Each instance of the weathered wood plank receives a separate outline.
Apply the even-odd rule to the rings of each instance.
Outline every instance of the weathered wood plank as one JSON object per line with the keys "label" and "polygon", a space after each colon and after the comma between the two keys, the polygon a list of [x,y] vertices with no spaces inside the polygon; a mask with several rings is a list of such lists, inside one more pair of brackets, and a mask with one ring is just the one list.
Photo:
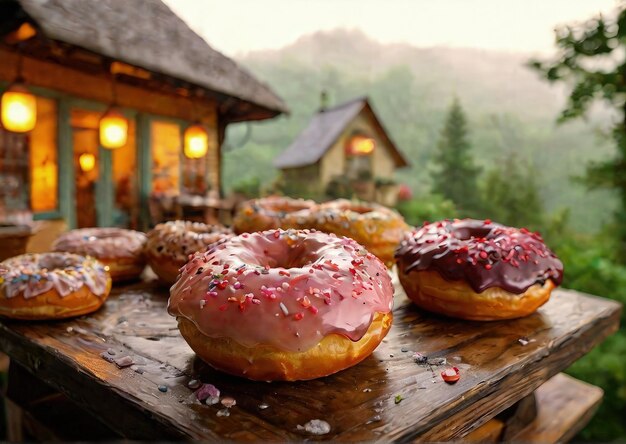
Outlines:
{"label": "weathered wood plank", "polygon": [[547,443],[566,442],[572,439],[590,420],[600,403],[603,396],[603,390],[598,387],[588,384],[561,373],[552,378],[538,389],[536,393],[538,412],[534,421],[522,431],[510,439],[516,442],[536,442]]}
{"label": "weathered wood plank", "polygon": [[[296,383],[258,383],[224,375],[209,368],[197,359],[178,334],[175,321],[164,312],[168,293],[148,283],[117,289],[104,308],[94,315],[64,322],[30,324],[6,321],[0,324],[0,348],[44,380],[55,386],[123,436],[138,439],[175,438],[253,440],[331,439],[338,440],[447,440],[461,438],[533,391],[549,378],[568,366],[618,328],[620,305],[615,302],[564,290],[556,291],[550,302],[530,317],[514,321],[485,323],[457,321],[421,312],[410,304],[402,294],[397,297],[394,326],[385,341],[370,358],[353,368],[319,380]],[[191,392],[184,384],[192,376],[215,385],[225,394],[238,400],[229,417],[216,417],[218,407],[188,403]],[[446,385],[438,374],[443,368],[417,365],[411,357],[413,351],[432,358],[444,358],[461,370],[461,380],[455,385]],[[117,357],[128,354],[141,362],[142,375],[128,368],[119,369],[99,356],[109,348],[115,349]],[[321,437],[311,436],[297,427],[316,417],[331,423],[331,432]],[[157,389],[160,384],[170,388],[164,394]],[[404,397],[400,403],[394,402],[397,395]],[[259,409],[262,403],[269,405],[268,409]]]}
{"label": "weathered wood plank", "polygon": [[25,439],[35,441],[74,441],[85,440],[90,441],[119,440],[120,436],[113,433],[96,418],[90,415],[62,394],[43,383],[40,379],[33,376],[23,367],[12,361],[8,377],[9,383],[7,388],[6,397],[14,407],[19,407],[22,411],[22,423]]}

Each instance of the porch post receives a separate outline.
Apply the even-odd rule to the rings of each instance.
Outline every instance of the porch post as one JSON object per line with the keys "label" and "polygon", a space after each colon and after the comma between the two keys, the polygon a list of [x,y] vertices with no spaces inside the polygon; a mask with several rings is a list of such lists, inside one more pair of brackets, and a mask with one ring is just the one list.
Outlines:
{"label": "porch post", "polygon": [[70,121],[70,106],[68,100],[64,98],[60,98],[58,102],[58,131],[57,136],[58,152],[59,198],[59,208],[61,215],[66,222],[69,229],[76,229],[75,179],[72,132]]}
{"label": "porch post", "polygon": [[140,226],[143,230],[147,230],[150,225],[150,220],[149,201],[152,185],[152,162],[151,143],[150,120],[148,116],[143,113],[139,113],[136,118],[137,136],[138,181],[139,187],[140,219]]}

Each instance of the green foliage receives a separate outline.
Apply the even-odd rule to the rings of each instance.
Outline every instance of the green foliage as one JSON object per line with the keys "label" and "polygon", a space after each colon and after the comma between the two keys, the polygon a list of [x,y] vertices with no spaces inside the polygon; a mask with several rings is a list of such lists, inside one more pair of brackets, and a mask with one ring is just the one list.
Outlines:
{"label": "green foliage", "polygon": [[[603,388],[605,393],[602,404],[590,423],[577,438],[591,441],[600,442],[626,438],[626,379],[626,367],[624,359],[626,355],[626,312],[622,311],[621,326],[619,331],[569,368],[566,372],[577,378]],[[563,286],[592,294],[602,295],[626,304],[626,267],[611,261],[613,246],[610,237],[606,237],[602,234],[593,237],[573,233],[567,229],[554,239],[559,241],[555,244],[549,242],[564,263],[565,270]]]}
{"label": "green foliage", "polygon": [[417,226],[422,224],[426,221],[435,221],[444,219],[457,217],[458,213],[453,202],[444,198],[443,196],[436,194],[432,194],[399,203],[396,208],[410,225]]}
{"label": "green foliage", "polygon": [[450,200],[461,210],[465,213],[470,214],[478,212],[480,208],[480,199],[477,182],[480,168],[475,167],[468,138],[467,120],[459,101],[456,97],[450,106],[435,154],[432,161],[436,167],[432,174],[433,186],[433,191],[442,194],[445,198]]}
{"label": "green foliage", "polygon": [[483,201],[483,215],[506,225],[515,226],[524,226],[533,229],[540,229],[543,225],[544,214],[536,180],[536,173],[517,159],[517,156],[513,155],[508,157],[487,173],[482,189]]}
{"label": "green foliage", "polygon": [[[522,68],[527,56],[484,51],[444,48],[424,49],[401,45],[381,45],[356,32],[336,31],[316,34],[281,50],[252,53],[238,60],[258,76],[268,82],[287,102],[291,112],[289,116],[252,124],[252,134],[246,144],[223,153],[224,185],[227,192],[244,176],[258,176],[264,188],[275,180],[277,171],[272,165],[272,159],[289,145],[308,123],[320,103],[320,91],[327,90],[330,107],[357,96],[367,95],[391,137],[411,163],[411,167],[398,170],[395,176],[396,182],[407,184],[416,196],[427,194],[433,188],[429,169],[447,113],[447,107],[455,94],[459,96],[466,110],[471,110],[471,139],[475,165],[486,171],[493,167],[494,161],[515,152],[519,154],[519,159],[538,171],[547,171],[536,182],[546,210],[571,207],[571,225],[579,231],[595,232],[609,219],[616,206],[616,195],[605,190],[588,193],[584,185],[570,183],[570,176],[584,174],[586,162],[604,160],[612,153],[611,141],[598,138],[592,127],[604,116],[602,110],[591,113],[589,122],[578,121],[555,127],[554,122],[562,99],[560,93],[541,80],[532,70]],[[227,140],[228,146],[239,146],[246,138],[247,123],[228,126]]]}
{"label": "green foliage", "polygon": [[567,26],[557,30],[556,43],[559,51],[555,60],[548,62],[532,61],[531,66],[543,73],[548,81],[573,83],[567,104],[561,113],[560,122],[586,115],[594,101],[601,100],[622,116],[622,121],[616,124],[613,131],[617,149],[612,159],[591,164],[587,170],[586,182],[592,188],[600,187],[614,189],[618,192],[619,206],[615,215],[619,232],[618,258],[626,264],[626,84],[623,77],[626,72],[626,61],[622,55],[626,47],[626,4],[622,4],[616,19],[609,19],[602,17],[594,18],[578,26]]}
{"label": "green foliage", "polygon": [[225,189],[229,191],[233,190],[236,185],[240,185],[250,181],[258,180],[262,188],[268,186],[276,179],[278,171],[272,165],[272,159],[281,151],[269,145],[261,144],[254,142],[250,142],[240,148],[236,148],[231,151],[225,153],[223,165],[223,184]]}
{"label": "green foliage", "polygon": [[236,193],[240,194],[250,199],[258,197],[261,195],[261,183],[258,177],[254,176],[256,177],[245,178],[241,180],[233,185],[232,190]]}
{"label": "green foliage", "polygon": [[343,198],[352,199],[354,196],[354,191],[352,185],[352,181],[348,177],[344,176],[338,176],[331,179],[328,184],[325,191],[326,196],[330,199],[336,199]]}

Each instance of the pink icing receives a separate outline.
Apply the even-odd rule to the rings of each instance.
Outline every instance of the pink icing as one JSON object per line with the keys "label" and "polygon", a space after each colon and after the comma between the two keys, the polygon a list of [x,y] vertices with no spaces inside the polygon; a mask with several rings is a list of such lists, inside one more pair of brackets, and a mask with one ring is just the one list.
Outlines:
{"label": "pink icing", "polygon": [[86,285],[95,296],[102,296],[106,293],[109,276],[104,266],[94,258],[65,253],[43,253],[41,254],[27,254],[14,257],[6,260],[0,264],[0,294],[4,294],[6,298],[13,298],[20,294],[26,299],[38,296],[52,289],[56,290],[62,298]]}
{"label": "pink icing", "polygon": [[64,251],[82,255],[89,255],[97,258],[108,259],[115,257],[134,258],[141,255],[146,241],[146,234],[132,230],[117,228],[86,228],[84,229],[75,229],[63,234],[57,239],[53,245],[53,250],[58,251]]}
{"label": "pink icing", "polygon": [[193,322],[204,335],[215,338],[228,337],[247,347],[265,343],[288,351],[307,351],[329,334],[335,333],[343,335],[354,341],[361,339],[371,324],[374,314],[391,312],[393,302],[393,287],[385,265],[354,240],[311,230],[272,230],[236,236],[204,253],[197,253],[181,270],[181,276],[171,289],[168,310],[171,315],[184,317]]}

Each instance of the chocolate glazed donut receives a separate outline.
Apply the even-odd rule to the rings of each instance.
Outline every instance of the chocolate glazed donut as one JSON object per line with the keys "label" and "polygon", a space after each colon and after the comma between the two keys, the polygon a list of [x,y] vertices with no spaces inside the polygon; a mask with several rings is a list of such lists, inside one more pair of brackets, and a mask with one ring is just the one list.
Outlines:
{"label": "chocolate glazed donut", "polygon": [[396,252],[400,280],[409,297],[422,308],[450,316],[479,320],[509,319],[528,315],[548,300],[551,290],[562,283],[563,269],[561,261],[544,243],[540,235],[527,230],[508,227],[489,221],[465,219],[452,221],[446,220],[425,225],[407,235]]}

